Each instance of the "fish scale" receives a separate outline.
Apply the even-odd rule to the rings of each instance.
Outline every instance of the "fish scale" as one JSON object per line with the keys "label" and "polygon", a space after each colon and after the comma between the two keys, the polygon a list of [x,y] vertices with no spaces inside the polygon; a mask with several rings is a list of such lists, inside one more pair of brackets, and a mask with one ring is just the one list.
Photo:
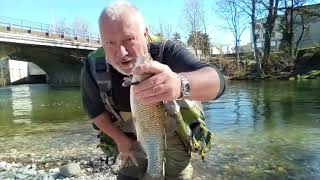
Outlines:
{"label": "fish scale", "polygon": [[[144,105],[136,101],[134,97],[131,88],[130,97],[130,101],[132,114],[137,134],[137,139],[141,144],[143,148],[146,153],[148,160],[148,164],[145,179],[164,179],[164,161],[165,139],[165,110],[162,102],[149,105]],[[140,82],[147,78],[152,76],[149,74],[145,74],[141,75],[133,75],[132,82]],[[139,59],[139,64],[149,63],[152,59],[149,55]]]}

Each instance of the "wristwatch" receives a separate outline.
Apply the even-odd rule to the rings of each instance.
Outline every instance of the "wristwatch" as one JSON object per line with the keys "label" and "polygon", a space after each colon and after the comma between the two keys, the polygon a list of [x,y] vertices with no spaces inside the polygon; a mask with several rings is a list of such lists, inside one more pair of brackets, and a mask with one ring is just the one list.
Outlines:
{"label": "wristwatch", "polygon": [[189,80],[183,75],[182,74],[178,74],[181,80],[181,93],[179,99],[183,99],[191,96],[191,89]]}

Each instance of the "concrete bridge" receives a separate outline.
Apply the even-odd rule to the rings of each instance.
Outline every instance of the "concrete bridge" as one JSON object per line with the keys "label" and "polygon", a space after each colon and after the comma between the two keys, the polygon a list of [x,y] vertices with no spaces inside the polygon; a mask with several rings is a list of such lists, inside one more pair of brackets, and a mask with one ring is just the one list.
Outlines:
{"label": "concrete bridge", "polygon": [[53,86],[78,86],[79,84],[80,71],[83,64],[83,60],[87,57],[88,53],[96,49],[101,46],[99,36],[94,34],[88,35],[83,35],[75,34],[72,29],[57,30],[54,26],[40,23],[35,23],[30,21],[20,20],[4,17],[0,17],[0,57],[5,56],[9,56],[10,58],[34,63],[43,69],[47,75],[47,83]]}

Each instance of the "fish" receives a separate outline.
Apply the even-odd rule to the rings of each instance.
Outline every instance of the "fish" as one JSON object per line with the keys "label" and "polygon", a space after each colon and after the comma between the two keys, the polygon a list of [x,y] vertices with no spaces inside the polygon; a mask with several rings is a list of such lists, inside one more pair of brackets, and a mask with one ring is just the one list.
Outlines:
{"label": "fish", "polygon": [[[165,110],[163,102],[146,105],[137,102],[132,91],[132,85],[130,91],[130,103],[132,115],[136,131],[137,137],[137,141],[140,142],[147,156],[148,162],[146,173],[143,179],[154,180],[161,180],[165,178],[164,166],[165,162],[164,157],[164,152],[166,147],[165,136]],[[152,76],[149,72],[141,75],[133,74],[132,79],[133,84],[140,82]],[[137,59],[138,60],[137,65],[142,64],[152,63],[153,60],[149,53]]]}

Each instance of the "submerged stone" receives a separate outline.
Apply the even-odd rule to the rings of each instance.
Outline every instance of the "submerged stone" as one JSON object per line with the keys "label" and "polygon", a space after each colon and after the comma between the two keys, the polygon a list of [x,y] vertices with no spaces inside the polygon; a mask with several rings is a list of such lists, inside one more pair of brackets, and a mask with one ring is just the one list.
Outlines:
{"label": "submerged stone", "polygon": [[68,177],[77,176],[81,174],[81,169],[79,164],[77,163],[69,163],[65,165],[60,168],[60,174],[64,176],[64,177]]}

